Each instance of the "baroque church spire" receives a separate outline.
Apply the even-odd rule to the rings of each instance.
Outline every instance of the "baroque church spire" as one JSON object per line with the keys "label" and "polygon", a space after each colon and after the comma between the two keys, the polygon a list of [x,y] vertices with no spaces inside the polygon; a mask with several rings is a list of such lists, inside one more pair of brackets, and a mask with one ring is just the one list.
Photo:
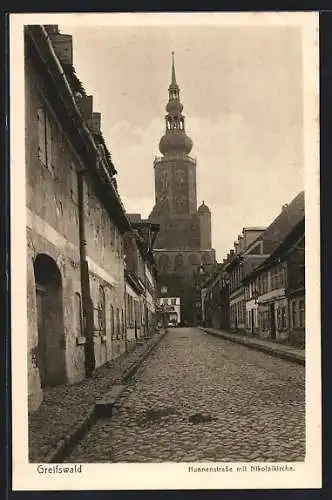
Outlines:
{"label": "baroque church spire", "polygon": [[193,145],[192,141],[185,132],[185,116],[182,114],[183,106],[180,100],[180,90],[176,80],[174,56],[174,52],[172,52],[172,65],[171,82],[168,89],[169,99],[166,108],[167,115],[165,116],[166,126],[165,134],[160,141],[159,148],[162,154],[167,156],[180,154],[185,155],[189,154]]}
{"label": "baroque church spire", "polygon": [[172,75],[170,87],[179,89],[176,81],[175,70],[174,53],[173,51],[172,53]]}

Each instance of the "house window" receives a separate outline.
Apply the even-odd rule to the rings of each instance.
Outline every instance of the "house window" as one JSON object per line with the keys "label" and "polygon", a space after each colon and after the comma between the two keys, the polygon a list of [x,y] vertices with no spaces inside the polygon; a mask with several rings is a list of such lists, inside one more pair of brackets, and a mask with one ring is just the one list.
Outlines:
{"label": "house window", "polygon": [[101,335],[106,335],[106,327],[105,306],[105,292],[104,288],[100,285],[99,291],[99,295],[98,316],[98,325],[99,331]]}
{"label": "house window", "polygon": [[292,327],[295,328],[297,327],[297,301],[293,301],[291,306],[292,314]]}
{"label": "house window", "polygon": [[281,286],[281,271],[280,267],[279,267],[275,269],[275,288],[279,289]]}
{"label": "house window", "polygon": [[111,338],[114,339],[116,335],[115,329],[115,325],[114,310],[113,305],[110,305],[110,316],[111,334]]}
{"label": "house window", "polygon": [[129,328],[131,324],[130,317],[130,298],[129,294],[126,294],[126,323]]}
{"label": "house window", "polygon": [[83,321],[82,308],[82,304],[81,297],[79,293],[75,293],[74,296],[74,307],[75,327],[75,332],[77,337],[79,337],[83,335]]}
{"label": "house window", "polygon": [[264,291],[267,292],[268,290],[268,273],[265,273],[264,276]]}
{"label": "house window", "polygon": [[258,280],[259,286],[259,293],[261,294],[265,293],[263,291],[263,275],[260,275],[259,278],[259,282]]}
{"label": "house window", "polygon": [[45,109],[40,106],[37,110],[38,132],[38,156],[43,165],[47,167],[50,172],[53,176],[54,170],[53,164],[52,137],[52,132],[50,120],[48,115]]}
{"label": "house window", "polygon": [[269,315],[269,311],[265,310],[261,312],[260,320],[261,318],[260,324],[261,322],[261,327],[262,331],[267,331],[269,328],[269,324],[270,320]]}
{"label": "house window", "polygon": [[122,333],[121,337],[123,338],[125,337],[125,333],[126,329],[124,318],[124,311],[122,308],[121,313],[121,319],[122,329]]}
{"label": "house window", "polygon": [[280,331],[282,328],[281,310],[281,309],[282,308],[278,308],[277,311],[277,329]]}
{"label": "house window", "polygon": [[304,328],[305,326],[305,303],[304,299],[303,299],[299,301],[299,326],[300,328]]}
{"label": "house window", "polygon": [[131,298],[130,311],[131,309],[131,324],[134,328],[135,322],[136,321],[137,321],[136,317],[137,317],[136,311],[137,309],[137,305],[135,303],[133,298]]}
{"label": "house window", "polygon": [[286,307],[282,307],[281,310],[281,327],[283,330],[287,329],[287,322]]}
{"label": "house window", "polygon": [[304,299],[299,299],[301,300],[294,300],[291,305],[292,323],[292,327],[295,328],[304,328],[305,326],[305,303]]}
{"label": "house window", "polygon": [[171,301],[171,305],[176,305],[176,298],[172,298]]}
{"label": "house window", "polygon": [[120,317],[120,309],[118,308],[117,307],[116,312],[117,325],[116,332],[116,338],[119,339],[120,339],[121,330]]}
{"label": "house window", "polygon": [[133,327],[135,326],[136,318],[137,315],[136,314],[137,306],[136,301],[132,300],[131,307],[131,327]]}
{"label": "house window", "polygon": [[280,270],[281,287],[285,287],[285,280],[286,282],[285,277],[285,268],[282,266]]}

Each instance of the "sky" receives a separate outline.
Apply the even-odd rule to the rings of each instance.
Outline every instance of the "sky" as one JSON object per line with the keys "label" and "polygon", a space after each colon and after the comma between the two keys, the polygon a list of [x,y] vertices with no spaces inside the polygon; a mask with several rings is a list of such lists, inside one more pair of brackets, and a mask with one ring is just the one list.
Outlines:
{"label": "sky", "polygon": [[186,130],[194,144],[190,155],[197,159],[197,183],[198,205],[204,200],[212,212],[212,242],[219,262],[225,257],[245,226],[268,226],[279,213],[283,204],[288,203],[303,189],[303,105],[301,28],[296,26],[212,26],[207,25],[185,26],[178,25],[152,26],[77,26],[68,24],[59,26],[61,32],[73,35],[73,62],[78,76],[88,94],[93,96],[93,109],[102,113],[101,127],[117,171],[119,192],[128,213],[140,213],[146,218],[154,206],[154,182],[153,159],[161,154],[158,149],[159,141],[165,130],[165,111],[171,74],[171,51],[175,52],[176,75],[186,118]]}

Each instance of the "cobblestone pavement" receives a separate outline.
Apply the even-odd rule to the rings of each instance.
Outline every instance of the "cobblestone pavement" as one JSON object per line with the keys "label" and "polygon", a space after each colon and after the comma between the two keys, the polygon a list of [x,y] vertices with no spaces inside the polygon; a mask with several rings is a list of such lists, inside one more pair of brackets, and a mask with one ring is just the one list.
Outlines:
{"label": "cobblestone pavement", "polygon": [[305,452],[305,371],[303,367],[207,334],[195,328],[171,329],[150,357],[144,362],[125,392],[122,404],[115,416],[98,421],[66,461],[71,462],[130,462],[265,461],[303,461]]}
{"label": "cobblestone pavement", "polygon": [[29,462],[42,462],[48,454],[52,451],[59,441],[65,437],[77,423],[85,417],[86,413],[94,403],[96,397],[100,396],[111,388],[112,384],[135,362],[139,359],[146,349],[158,339],[154,336],[142,345],[137,345],[134,350],[117,358],[97,369],[93,378],[85,379],[77,384],[59,386],[45,389],[43,401],[38,410],[29,416]]}

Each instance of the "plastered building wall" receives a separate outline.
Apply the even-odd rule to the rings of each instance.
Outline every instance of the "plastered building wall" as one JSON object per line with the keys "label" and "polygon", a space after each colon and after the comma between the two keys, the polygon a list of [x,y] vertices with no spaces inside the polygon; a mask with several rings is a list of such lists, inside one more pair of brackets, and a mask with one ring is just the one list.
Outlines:
{"label": "plastered building wall", "polygon": [[[25,64],[26,162],[25,168],[26,186],[27,265],[28,325],[28,378],[29,412],[37,409],[42,399],[40,368],[38,364],[39,346],[35,272],[34,265],[38,256],[42,254],[51,259],[61,275],[61,283],[63,326],[63,341],[58,350],[60,357],[64,353],[65,363],[63,379],[65,383],[76,383],[85,377],[84,360],[84,344],[76,341],[83,333],[78,331],[76,297],[81,294],[79,241],[79,215],[78,211],[77,170],[82,167],[69,138],[65,134],[54,110],[49,103],[48,90],[44,87],[43,80],[36,72],[30,60],[26,58]],[[95,195],[92,187],[87,180],[85,185],[84,194],[87,201],[85,219],[88,260],[91,280],[90,286],[93,303],[97,310],[100,303],[100,286],[105,289],[105,301],[106,335],[101,335],[98,329],[98,313],[96,316],[97,330],[94,335],[96,367],[117,356],[123,352],[125,344],[125,331],[123,326],[124,290],[122,236]],[[41,130],[46,130],[46,140],[41,145]],[[47,150],[47,162],[43,148],[43,144]]]}

